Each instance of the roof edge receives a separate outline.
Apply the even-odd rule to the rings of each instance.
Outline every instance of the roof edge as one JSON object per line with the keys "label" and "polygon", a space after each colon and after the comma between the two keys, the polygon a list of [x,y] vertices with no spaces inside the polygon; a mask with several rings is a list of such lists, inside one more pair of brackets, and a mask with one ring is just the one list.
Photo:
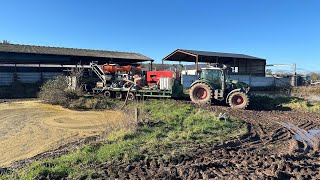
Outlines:
{"label": "roof edge", "polygon": [[[93,49],[77,48],[62,47],[54,46],[44,46],[25,44],[20,44],[8,43],[4,43],[0,42],[0,46],[22,47],[35,48],[46,48],[58,50],[66,50],[81,51],[85,51],[107,53],[119,53],[137,55],[143,57],[143,59],[139,59],[140,60],[149,61],[153,61],[155,60],[151,58],[144,55],[140,53],[130,52],[118,51],[114,51],[97,49]],[[61,54],[46,53],[32,52],[22,52],[14,51],[10,50],[12,51],[0,51],[0,52],[15,53],[19,53],[34,54],[38,54],[57,55],[62,55],[69,56],[73,56],[75,55]],[[80,55],[78,56],[82,57],[80,56],[84,57],[86,56]],[[136,59],[138,60],[137,58],[133,58],[131,59]],[[130,59],[129,57],[128,59]]]}

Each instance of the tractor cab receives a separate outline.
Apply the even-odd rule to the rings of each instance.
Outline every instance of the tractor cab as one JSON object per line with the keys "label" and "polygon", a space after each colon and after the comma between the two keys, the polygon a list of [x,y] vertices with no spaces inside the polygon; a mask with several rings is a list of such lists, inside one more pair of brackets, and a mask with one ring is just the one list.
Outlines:
{"label": "tractor cab", "polygon": [[206,81],[210,82],[210,84],[216,88],[222,88],[222,85],[225,80],[225,73],[224,69],[215,67],[210,67],[206,68],[202,68],[201,71],[200,75],[200,79],[206,80]]}

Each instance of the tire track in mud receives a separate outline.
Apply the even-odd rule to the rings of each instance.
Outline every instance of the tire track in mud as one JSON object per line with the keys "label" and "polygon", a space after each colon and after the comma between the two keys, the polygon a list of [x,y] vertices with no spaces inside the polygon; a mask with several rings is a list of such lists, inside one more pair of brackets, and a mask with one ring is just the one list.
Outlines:
{"label": "tire track in mud", "polygon": [[143,160],[129,164],[123,164],[119,163],[115,164],[97,165],[96,168],[100,170],[99,177],[104,178],[110,177],[122,179],[133,178],[143,179],[154,178],[177,179],[263,179],[271,178],[282,179],[298,178],[303,179],[320,179],[320,156],[317,148],[312,148],[303,140],[296,140],[292,138],[293,134],[289,127],[284,127],[282,123],[288,123],[301,130],[300,135],[311,129],[316,129],[320,127],[320,113],[312,113],[293,111],[264,111],[242,110],[235,110],[227,107],[215,106],[205,108],[218,113],[225,113],[229,116],[244,120],[247,124],[248,128],[248,132],[236,140],[224,142],[210,147],[194,148],[193,153],[187,156],[182,156],[172,160],[152,159]]}

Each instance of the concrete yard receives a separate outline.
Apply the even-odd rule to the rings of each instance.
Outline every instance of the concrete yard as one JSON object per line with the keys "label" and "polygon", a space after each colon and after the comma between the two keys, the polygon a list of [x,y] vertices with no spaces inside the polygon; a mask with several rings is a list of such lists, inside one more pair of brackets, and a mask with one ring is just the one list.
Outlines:
{"label": "concrete yard", "polygon": [[38,101],[19,101],[15,102],[10,102],[0,103],[0,156],[0,166],[8,165],[14,161],[32,157],[40,153],[57,147],[68,142],[81,138],[101,134],[107,131],[110,127],[122,122],[124,118],[123,114],[118,111],[76,111],[65,109],[59,106],[43,104]]}

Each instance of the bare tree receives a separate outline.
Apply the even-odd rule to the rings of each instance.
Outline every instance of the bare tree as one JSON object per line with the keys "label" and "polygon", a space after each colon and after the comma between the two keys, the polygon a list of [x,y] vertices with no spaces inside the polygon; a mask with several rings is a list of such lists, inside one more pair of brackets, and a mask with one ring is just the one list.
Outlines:
{"label": "bare tree", "polygon": [[12,44],[7,40],[3,40],[2,43],[3,44]]}
{"label": "bare tree", "polygon": [[70,84],[73,89],[73,90],[80,91],[82,90],[82,84],[81,82],[84,70],[84,68],[78,64],[79,66],[76,67],[71,69],[69,72],[70,72],[70,82],[71,80]]}
{"label": "bare tree", "polygon": [[310,77],[312,81],[316,81],[320,80],[320,73],[312,72],[311,74],[310,72]]}
{"label": "bare tree", "polygon": [[268,75],[272,75],[273,73],[271,69],[266,69],[266,74]]}

